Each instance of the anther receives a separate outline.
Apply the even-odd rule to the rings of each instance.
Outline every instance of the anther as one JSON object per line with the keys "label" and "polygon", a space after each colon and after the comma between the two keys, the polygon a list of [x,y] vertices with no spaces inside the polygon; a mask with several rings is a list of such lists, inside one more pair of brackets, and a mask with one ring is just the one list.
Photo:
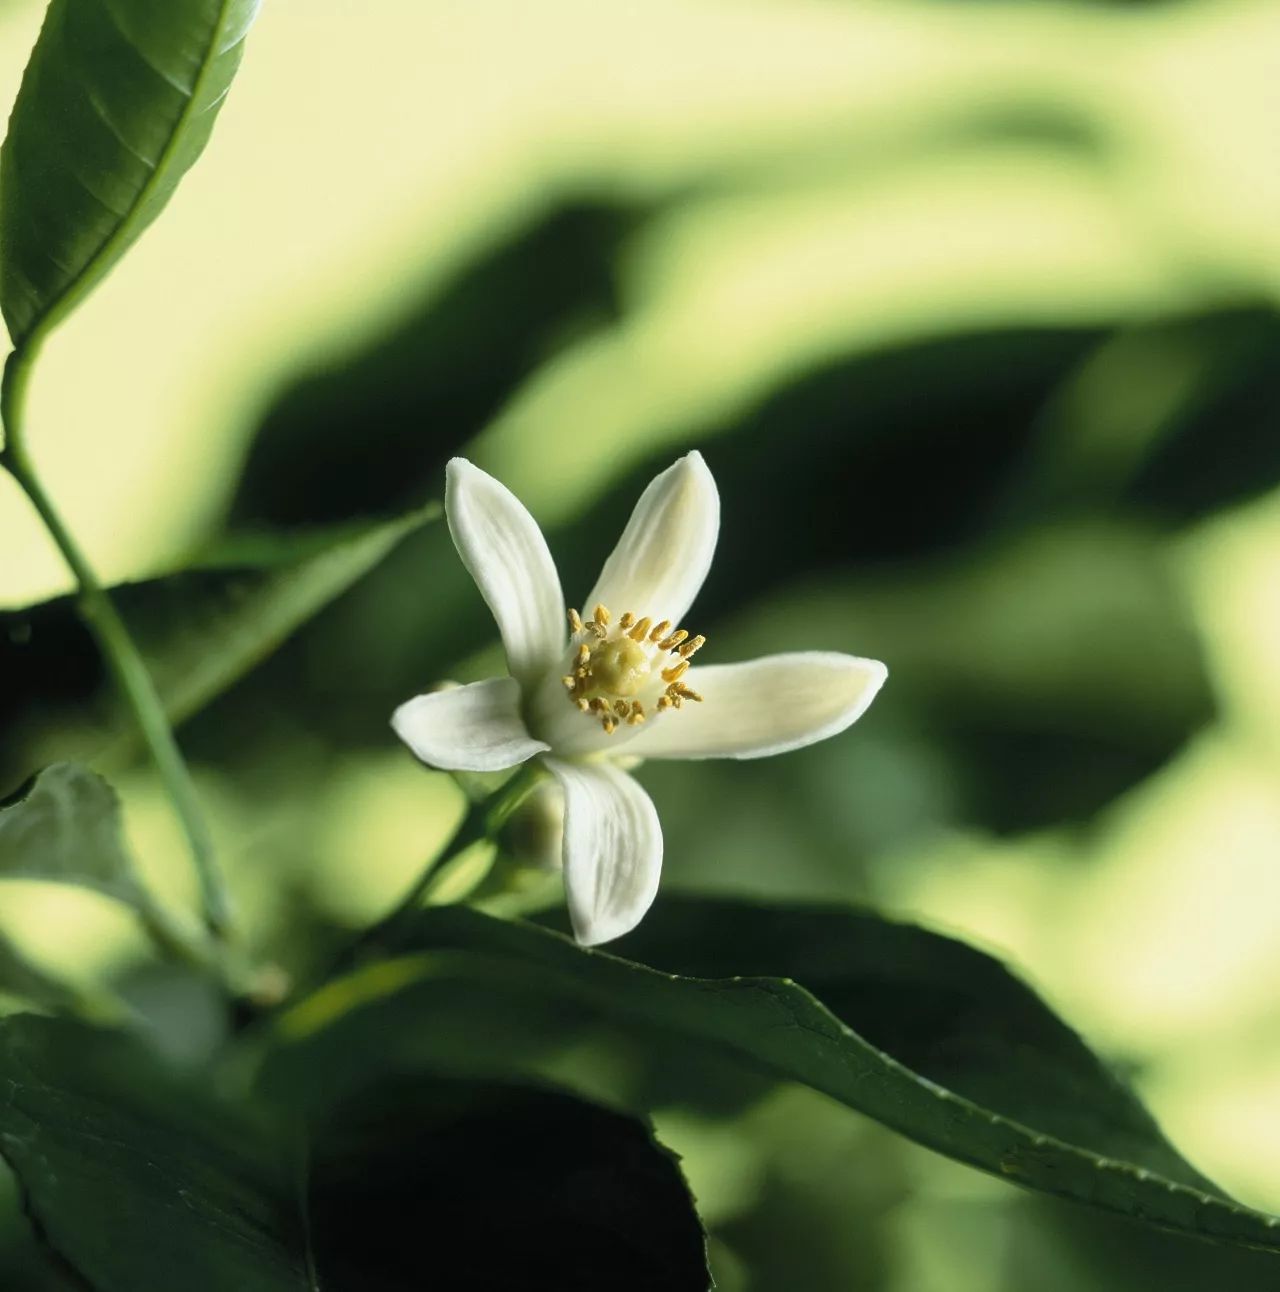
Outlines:
{"label": "anther", "polygon": [[649,636],[649,640],[655,644],[660,642],[670,629],[671,625],[670,620],[664,619],[654,627]]}
{"label": "anther", "polygon": [[579,665],[585,665],[590,661],[591,653],[589,646],[585,643],[579,646],[577,658]]}
{"label": "anther", "polygon": [[704,700],[700,694],[688,687],[682,684],[677,684],[677,689],[678,693],[682,698],[700,703]]}
{"label": "anther", "polygon": [[668,683],[676,683],[689,670],[689,665],[687,660],[683,660],[667,669],[663,670],[661,675],[663,680]]}
{"label": "anther", "polygon": [[616,729],[618,724],[612,716],[607,716],[602,719],[602,725],[603,729],[607,735],[612,735]]}
{"label": "anther", "polygon": [[590,712],[591,708],[591,703],[586,698],[580,697],[576,701],[577,708],[584,713]]}
{"label": "anther", "polygon": [[651,624],[650,618],[644,617],[631,629],[629,636],[637,642],[642,642],[649,632]]}
{"label": "anther", "polygon": [[643,711],[633,710],[626,720],[629,726],[639,725],[645,721],[645,716]]}
{"label": "anther", "polygon": [[562,677],[562,683],[569,691],[573,691],[576,687],[577,683],[577,677],[569,675]]}
{"label": "anther", "polygon": [[680,646],[678,652],[686,660],[690,657],[705,644],[706,640],[705,636],[698,635]]}
{"label": "anther", "polygon": [[631,612],[626,610],[622,615],[619,621],[619,628],[624,631],[630,628],[635,622],[635,615]]}
{"label": "anther", "polygon": [[610,621],[610,614],[606,606],[601,603],[594,608],[593,617],[594,622],[607,627]]}
{"label": "anther", "polygon": [[617,715],[624,718],[628,713],[630,709],[628,702],[619,698],[614,703],[614,710]]}
{"label": "anther", "polygon": [[674,703],[670,695],[664,694],[657,700],[657,708],[660,712],[672,707]]}
{"label": "anther", "polygon": [[689,637],[689,633],[683,629],[678,629],[665,639],[659,643],[660,650],[669,651],[678,646]]}
{"label": "anther", "polygon": [[572,608],[567,611],[571,632],[576,633],[582,632],[584,625],[578,611]]}

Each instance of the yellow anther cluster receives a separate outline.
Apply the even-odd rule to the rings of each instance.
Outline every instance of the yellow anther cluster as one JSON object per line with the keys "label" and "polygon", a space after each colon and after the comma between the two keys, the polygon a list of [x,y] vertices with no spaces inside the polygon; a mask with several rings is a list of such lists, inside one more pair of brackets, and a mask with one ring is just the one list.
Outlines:
{"label": "yellow anther cluster", "polygon": [[684,628],[673,630],[669,619],[654,624],[649,617],[638,617],[626,611],[611,629],[612,617],[606,606],[598,604],[587,621],[574,608],[568,611],[569,624],[576,642],[570,673],[562,679],[571,701],[583,712],[597,717],[607,735],[613,733],[621,722],[636,726],[646,720],[645,706],[636,694],[651,686],[653,672],[659,672],[663,688],[656,701],[656,710],[679,709],[686,700],[700,703],[703,698],[683,681],[693,654],[705,643],[705,636],[691,636]]}

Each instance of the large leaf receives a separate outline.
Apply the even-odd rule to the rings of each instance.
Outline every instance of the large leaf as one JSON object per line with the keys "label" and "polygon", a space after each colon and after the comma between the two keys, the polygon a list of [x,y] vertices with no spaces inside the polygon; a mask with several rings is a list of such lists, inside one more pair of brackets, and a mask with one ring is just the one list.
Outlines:
{"label": "large leaf", "polygon": [[433,1284],[430,1269],[448,1270],[448,1286],[462,1291],[509,1287],[578,1292],[599,1288],[700,1292],[708,1286],[701,1231],[679,1171],[642,1125],[553,1091],[440,1084],[382,1085],[375,1101],[346,1104],[312,1124],[285,1125],[216,1104],[199,1087],[166,1070],[133,1039],[72,1024],[27,1018],[0,1022],[0,1078],[7,1093],[0,1115],[0,1151],[19,1177],[31,1213],[46,1239],[99,1292],[399,1292]]}
{"label": "large leaf", "polygon": [[[248,538],[223,542],[195,567],[168,576],[115,588],[114,595],[143,653],[171,720],[179,723],[223,691],[275,649],[295,629],[376,566],[409,534],[440,515],[435,504],[394,520],[341,526],[290,536]],[[129,726],[96,643],[78,615],[74,597],[64,597],[39,606],[0,613],[0,673],[7,681],[0,695],[0,728],[7,734],[0,758],[0,788],[20,782],[34,766],[56,759],[95,757],[114,741],[121,755],[133,748]]]}
{"label": "large leaf", "polygon": [[380,1071],[398,1055],[401,1065],[495,1075],[533,1070],[604,1025],[628,1035],[641,1051],[660,1041],[667,1082],[699,1084],[705,1054],[729,1054],[758,1070],[807,1084],[929,1147],[1016,1183],[1197,1236],[1280,1251],[1280,1221],[1238,1205],[1213,1187],[1171,1148],[1140,1104],[1030,990],[995,960],[950,939],[868,914],[827,910],[772,911],[734,903],[663,901],[622,948],[657,967],[578,947],[558,933],[453,907],[421,913],[411,941],[415,951],[330,984],[283,1016],[262,1076],[268,1088],[322,1104],[368,1080],[373,1053]]}
{"label": "large leaf", "polygon": [[25,345],[52,327],[98,283],[164,207],[185,172],[202,152],[240,61],[244,39],[260,0],[53,0],[24,77],[0,159],[0,306],[15,346]]}
{"label": "large leaf", "polygon": [[551,1090],[466,1081],[428,1080],[418,1076],[380,1082],[350,1102],[326,1111],[312,1140],[310,1217],[316,1259],[326,1289],[414,1289],[431,1284],[423,1265],[448,1274],[447,1287],[462,1292],[517,1288],[525,1292],[591,1292],[603,1288],[629,1292],[705,1292],[708,1286],[703,1234],[675,1160],[633,1119]]}

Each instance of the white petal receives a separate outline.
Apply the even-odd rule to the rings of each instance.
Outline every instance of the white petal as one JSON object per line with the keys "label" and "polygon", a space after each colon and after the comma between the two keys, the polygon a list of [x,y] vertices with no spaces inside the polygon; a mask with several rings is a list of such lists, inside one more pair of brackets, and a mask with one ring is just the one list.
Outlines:
{"label": "white petal", "polygon": [[446,472],[446,515],[455,546],[498,623],[511,674],[524,685],[554,666],[567,641],[566,612],[557,571],[542,533],[529,512],[504,485],[463,458],[451,459]]}
{"label": "white petal", "polygon": [[513,678],[504,677],[421,695],[397,707],[392,718],[393,729],[422,761],[445,770],[483,772],[500,770],[519,764],[550,747],[530,736],[520,715],[520,687]]}
{"label": "white petal", "polygon": [[693,668],[684,680],[704,698],[701,703],[686,702],[681,709],[656,715],[626,747],[627,755],[645,758],[754,758],[780,753],[823,740],[846,729],[865,711],[887,678],[887,668],[880,662],[831,652],[804,652],[769,656],[745,663]]}
{"label": "white petal", "polygon": [[683,618],[701,587],[711,563],[719,531],[720,507],[717,486],[701,454],[694,450],[652,481],[638,502],[628,524],[582,609],[588,614],[600,602],[616,615],[629,611],[659,621],[666,618],[675,623]]}
{"label": "white petal", "polygon": [[547,758],[546,763],[558,779],[566,797],[563,853],[565,884],[571,918],[577,940],[584,945],[595,945],[617,938],[634,928],[653,902],[658,887],[663,846],[660,824],[652,801],[635,780],[605,761],[582,763]]}

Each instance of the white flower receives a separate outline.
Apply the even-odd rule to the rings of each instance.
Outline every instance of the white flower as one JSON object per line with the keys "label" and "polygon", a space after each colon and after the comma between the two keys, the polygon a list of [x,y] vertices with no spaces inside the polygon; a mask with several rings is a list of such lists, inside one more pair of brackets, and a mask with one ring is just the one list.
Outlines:
{"label": "white flower", "polygon": [[719,496],[702,455],[693,451],[650,482],[585,604],[590,618],[566,609],[555,565],[536,521],[505,486],[464,459],[454,458],[447,467],[446,513],[454,544],[498,623],[510,676],[418,696],[396,709],[392,726],[418,757],[438,769],[479,772],[499,771],[539,756],[564,793],[563,872],[573,926],[579,942],[592,946],[620,936],[636,925],[656,896],[663,851],[660,823],[650,797],[620,764],[646,759],[753,758],[792,750],[842,732],[865,711],[888,674],[880,662],[825,651],[773,655],[743,664],[691,665],[705,639],[678,626],[706,578],[719,530]]}

